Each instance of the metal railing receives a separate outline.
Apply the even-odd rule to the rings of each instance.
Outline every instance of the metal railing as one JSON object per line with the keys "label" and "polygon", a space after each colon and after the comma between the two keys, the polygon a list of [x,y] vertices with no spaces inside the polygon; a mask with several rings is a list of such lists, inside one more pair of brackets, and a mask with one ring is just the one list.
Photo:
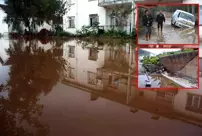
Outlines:
{"label": "metal railing", "polygon": [[119,4],[128,3],[132,2],[132,0],[98,0],[98,5],[101,6],[110,5],[115,4]]}

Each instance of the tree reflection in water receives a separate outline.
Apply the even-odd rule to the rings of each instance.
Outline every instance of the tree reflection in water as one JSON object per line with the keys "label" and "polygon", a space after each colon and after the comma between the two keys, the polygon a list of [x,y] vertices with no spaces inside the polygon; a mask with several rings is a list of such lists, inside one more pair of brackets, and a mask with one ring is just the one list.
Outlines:
{"label": "tree reflection in water", "polygon": [[19,41],[12,46],[6,51],[10,57],[8,61],[11,65],[9,75],[9,79],[5,85],[1,85],[0,93],[2,91],[9,92],[8,98],[0,97],[0,134],[4,136],[33,136],[37,135],[44,136],[48,135],[49,131],[48,125],[44,124],[39,121],[39,118],[42,114],[43,109],[43,105],[39,103],[40,98],[39,97],[41,93],[48,94],[57,83],[62,80],[65,74],[67,62],[60,56],[54,56],[53,49],[45,50],[37,45],[37,41],[33,40],[28,42],[27,46],[23,45],[23,41]]}

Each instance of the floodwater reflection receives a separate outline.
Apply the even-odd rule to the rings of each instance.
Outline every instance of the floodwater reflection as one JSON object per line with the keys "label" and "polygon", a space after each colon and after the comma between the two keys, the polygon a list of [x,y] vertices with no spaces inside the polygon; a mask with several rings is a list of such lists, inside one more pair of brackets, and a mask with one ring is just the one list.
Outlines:
{"label": "floodwater reflection", "polygon": [[187,136],[191,135],[198,136],[202,135],[202,94],[201,90],[191,91],[181,91],[177,90],[169,91],[162,91],[150,90],[140,91],[136,89],[135,62],[135,49],[128,43],[122,44],[125,46],[109,46],[95,42],[89,42],[87,46],[82,43],[75,40],[67,41],[53,41],[44,45],[36,40],[26,42],[24,41],[10,41],[10,45],[6,52],[9,57],[4,63],[4,66],[0,66],[0,74],[4,73],[4,77],[0,75],[0,128],[0,133],[6,136],[12,136],[16,135],[25,136],[61,136],[65,135],[86,136],[101,136],[105,135],[107,136],[140,135],[145,136],[154,135],[175,136],[182,135]]}

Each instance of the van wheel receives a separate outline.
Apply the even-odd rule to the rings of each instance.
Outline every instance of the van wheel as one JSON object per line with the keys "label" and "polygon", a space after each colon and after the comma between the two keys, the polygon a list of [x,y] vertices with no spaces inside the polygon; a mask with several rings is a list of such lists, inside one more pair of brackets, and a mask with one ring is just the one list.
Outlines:
{"label": "van wheel", "polygon": [[175,27],[176,26],[176,22],[174,22],[173,26]]}

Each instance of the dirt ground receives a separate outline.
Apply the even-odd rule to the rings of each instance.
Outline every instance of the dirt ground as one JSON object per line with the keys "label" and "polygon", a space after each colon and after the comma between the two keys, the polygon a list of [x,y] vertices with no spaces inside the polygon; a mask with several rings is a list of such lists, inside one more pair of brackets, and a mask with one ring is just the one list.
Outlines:
{"label": "dirt ground", "polygon": [[153,25],[153,29],[151,37],[152,38],[148,41],[146,41],[145,35],[139,35],[138,38],[138,44],[198,44],[198,28],[192,29],[183,28],[179,28],[171,26],[171,18],[166,18],[166,22],[164,24],[163,28],[163,32],[158,32],[157,25],[156,21]]}

